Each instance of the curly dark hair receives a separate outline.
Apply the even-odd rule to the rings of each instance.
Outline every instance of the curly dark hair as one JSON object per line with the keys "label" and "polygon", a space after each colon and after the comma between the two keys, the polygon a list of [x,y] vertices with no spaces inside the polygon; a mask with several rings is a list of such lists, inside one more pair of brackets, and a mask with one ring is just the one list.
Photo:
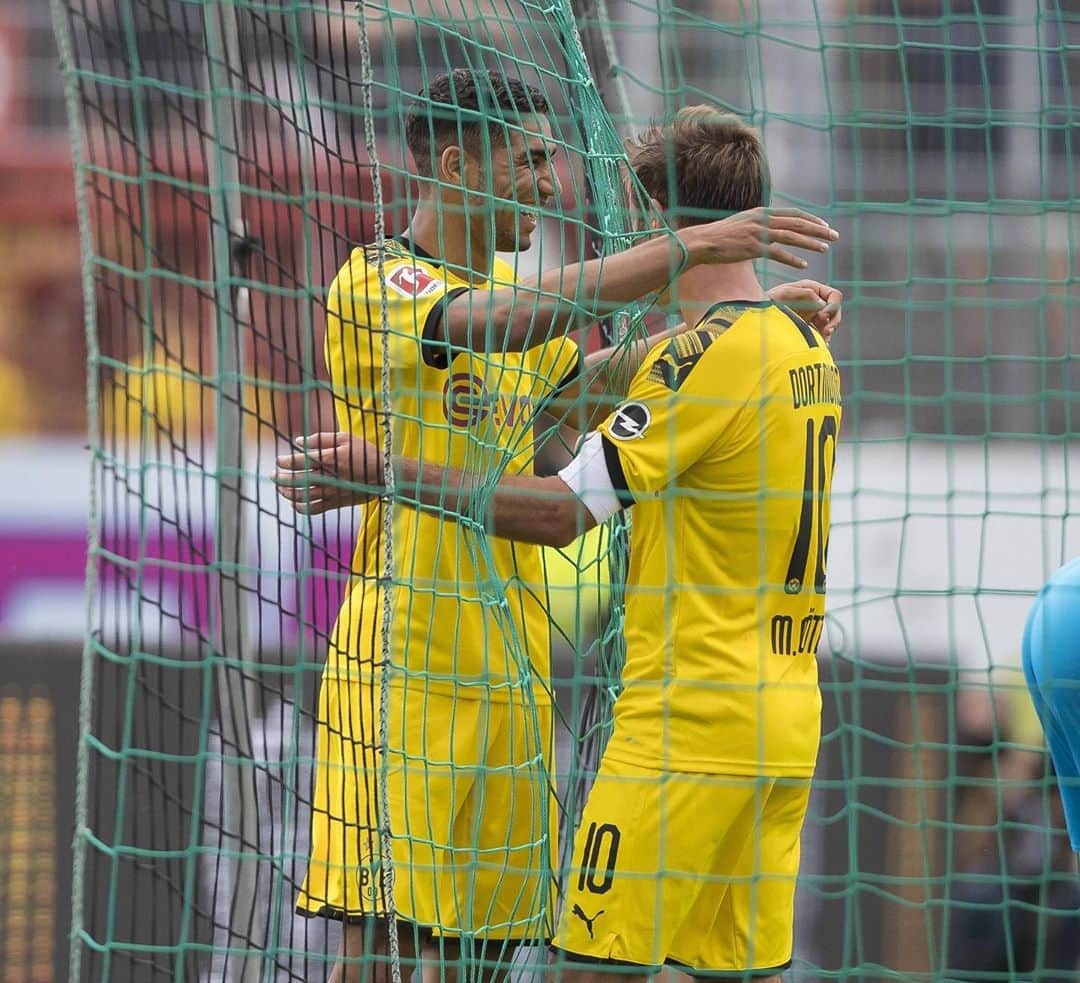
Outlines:
{"label": "curly dark hair", "polygon": [[405,140],[421,174],[431,176],[434,170],[434,161],[446,146],[458,144],[475,153],[482,145],[482,127],[486,124],[491,144],[496,147],[502,145],[505,124],[518,122],[523,115],[547,114],[550,109],[547,99],[539,89],[518,79],[494,72],[457,69],[432,79],[407,114],[405,125]]}

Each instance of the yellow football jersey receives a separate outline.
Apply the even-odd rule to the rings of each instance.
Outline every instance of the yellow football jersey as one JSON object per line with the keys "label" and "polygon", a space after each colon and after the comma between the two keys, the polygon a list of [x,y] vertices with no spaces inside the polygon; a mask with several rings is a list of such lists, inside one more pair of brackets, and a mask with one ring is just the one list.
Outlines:
{"label": "yellow football jersey", "polygon": [[[404,240],[387,240],[383,260],[394,452],[402,455],[483,475],[507,462],[512,473],[530,473],[535,410],[578,373],[581,355],[575,342],[562,336],[519,353],[480,353],[450,350],[437,331],[446,301],[471,288],[479,305],[484,291],[516,282],[513,268],[497,258],[489,281],[474,286]],[[520,653],[527,653],[544,681],[549,677],[549,623],[537,585],[544,583],[539,548],[485,536],[474,528],[441,519],[436,513],[399,505],[394,508],[392,529],[394,613],[391,636],[392,680],[420,682],[465,697],[504,699],[531,674]],[[383,302],[375,249],[357,248],[330,287],[325,351],[340,428],[382,444]],[[381,658],[382,594],[377,588],[385,569],[382,506],[375,501],[365,506],[348,593],[335,627],[329,666],[349,656],[351,670]],[[548,699],[542,688],[535,687],[537,699]]]}
{"label": "yellow football jersey", "polygon": [[841,416],[839,371],[819,335],[787,310],[766,302],[715,306],[695,328],[651,352],[632,383],[627,401],[600,426],[609,473],[624,504],[633,504],[625,625],[627,649],[623,691],[616,704],[616,728],[607,752],[615,758],[669,769],[739,775],[805,776],[812,773],[819,741],[821,705],[815,656],[823,628],[832,472]]}

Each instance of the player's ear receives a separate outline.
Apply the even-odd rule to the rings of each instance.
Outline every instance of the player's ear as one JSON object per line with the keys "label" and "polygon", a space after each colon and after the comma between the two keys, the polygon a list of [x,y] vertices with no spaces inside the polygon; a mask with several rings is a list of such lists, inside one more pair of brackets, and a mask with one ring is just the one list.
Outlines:
{"label": "player's ear", "polygon": [[460,146],[452,144],[443,149],[439,157],[438,177],[441,182],[456,187],[463,187],[465,180],[466,156]]}
{"label": "player's ear", "polygon": [[650,198],[650,212],[649,225],[650,231],[655,232],[665,228],[665,215],[664,208],[656,198]]}

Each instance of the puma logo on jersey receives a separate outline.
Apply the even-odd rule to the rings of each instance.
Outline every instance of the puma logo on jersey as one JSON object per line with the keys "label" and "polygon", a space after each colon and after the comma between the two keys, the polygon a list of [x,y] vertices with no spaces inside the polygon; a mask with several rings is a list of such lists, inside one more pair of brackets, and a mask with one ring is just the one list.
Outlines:
{"label": "puma logo on jersey", "polygon": [[584,922],[589,934],[590,939],[594,939],[593,926],[595,922],[606,910],[602,909],[590,918],[586,914],[580,906],[575,903],[572,908],[572,913],[578,917]]}
{"label": "puma logo on jersey", "polygon": [[698,329],[677,336],[670,341],[650,370],[650,379],[664,385],[672,391],[678,391],[704,352],[722,332]]}

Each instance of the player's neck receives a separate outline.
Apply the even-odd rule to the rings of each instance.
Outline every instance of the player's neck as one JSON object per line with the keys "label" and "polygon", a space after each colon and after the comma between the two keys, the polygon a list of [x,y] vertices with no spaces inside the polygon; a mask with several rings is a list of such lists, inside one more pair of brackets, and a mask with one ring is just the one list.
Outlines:
{"label": "player's neck", "polygon": [[485,280],[490,274],[493,255],[487,242],[487,235],[470,237],[465,216],[453,208],[439,209],[434,202],[421,202],[413,214],[407,234],[413,244],[445,264],[457,275],[470,279]]}
{"label": "player's neck", "polygon": [[702,265],[691,268],[680,276],[677,283],[677,298],[679,310],[686,324],[696,325],[710,308],[721,302],[742,300],[758,302],[769,299],[755,273],[751,262],[731,264]]}

